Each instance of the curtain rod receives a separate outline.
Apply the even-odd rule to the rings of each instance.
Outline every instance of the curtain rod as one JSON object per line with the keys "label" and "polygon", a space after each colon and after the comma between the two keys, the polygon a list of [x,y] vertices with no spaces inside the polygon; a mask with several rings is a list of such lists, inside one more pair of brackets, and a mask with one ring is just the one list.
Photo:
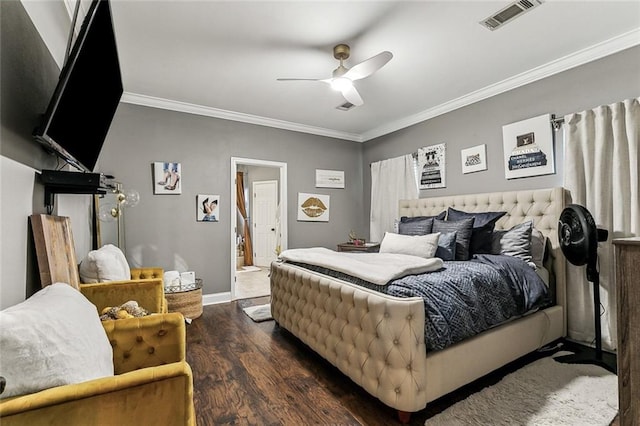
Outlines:
{"label": "curtain rod", "polygon": [[552,114],[551,116],[551,120],[550,120],[554,130],[556,130],[556,131],[560,129],[562,125],[565,121],[563,117],[556,118],[555,114]]}

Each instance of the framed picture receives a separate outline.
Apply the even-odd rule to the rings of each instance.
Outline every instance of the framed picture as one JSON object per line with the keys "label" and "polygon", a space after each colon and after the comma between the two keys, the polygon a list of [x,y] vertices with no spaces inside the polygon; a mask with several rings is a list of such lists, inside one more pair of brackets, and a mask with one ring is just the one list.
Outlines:
{"label": "framed picture", "polygon": [[328,222],[330,213],[330,196],[328,195],[303,193],[298,193],[298,208],[297,221]]}
{"label": "framed picture", "polygon": [[510,179],[550,174],[555,173],[553,134],[550,113],[540,116],[503,126],[503,140],[504,156],[505,178]]}
{"label": "framed picture", "polygon": [[219,205],[220,197],[219,195],[203,194],[198,194],[196,198],[196,205],[197,221],[202,222],[219,222],[219,212],[220,210]]}
{"label": "framed picture", "polygon": [[445,143],[426,147],[418,149],[419,183],[419,189],[443,188],[446,187],[446,172],[445,167],[446,163],[445,148]]}
{"label": "framed picture", "polygon": [[344,171],[326,170],[316,169],[316,175],[315,188],[345,188],[345,180]]}
{"label": "framed picture", "polygon": [[182,182],[181,164],[174,162],[154,162],[153,166],[154,176],[154,194],[181,194]]}
{"label": "framed picture", "polygon": [[487,170],[486,144],[479,145],[461,150],[462,170],[463,174],[471,173],[479,171]]}

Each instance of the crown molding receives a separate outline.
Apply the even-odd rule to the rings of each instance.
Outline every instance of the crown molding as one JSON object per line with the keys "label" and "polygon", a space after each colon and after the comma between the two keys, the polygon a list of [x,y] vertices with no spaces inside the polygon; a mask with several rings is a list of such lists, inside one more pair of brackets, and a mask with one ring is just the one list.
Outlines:
{"label": "crown molding", "polygon": [[160,98],[127,92],[125,92],[122,97],[121,101],[126,103],[168,110],[241,122],[299,132],[339,139],[362,142],[361,135],[352,133],[312,126],[276,119],[231,111],[199,105]]}
{"label": "crown molding", "polygon": [[383,125],[366,132],[360,135],[363,142],[388,134],[477,102],[542,79],[610,55],[635,46],[640,45],[640,27],[626,33],[568,55],[504,80],[450,101],[401,119]]}
{"label": "crown molding", "polygon": [[640,27],[626,33],[568,55],[517,75],[444,103],[401,119],[390,122],[360,134],[346,132],[254,115],[176,101],[128,92],[123,93],[122,102],[162,109],[241,122],[357,142],[364,142],[411,126],[438,116],[534,82],[635,46],[640,45]]}

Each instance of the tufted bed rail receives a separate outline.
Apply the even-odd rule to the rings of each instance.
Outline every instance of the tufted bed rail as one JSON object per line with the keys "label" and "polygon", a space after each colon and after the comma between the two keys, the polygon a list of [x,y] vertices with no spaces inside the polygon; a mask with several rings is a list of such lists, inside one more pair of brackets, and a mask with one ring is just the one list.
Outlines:
{"label": "tufted bed rail", "polygon": [[558,254],[557,223],[565,202],[565,191],[561,188],[538,190],[480,194],[400,201],[399,216],[435,215],[449,207],[472,212],[503,211],[508,212],[496,225],[496,229],[506,229],[529,219],[551,242],[550,266],[555,277],[556,305],[499,326],[445,349],[427,353],[424,335],[424,306],[421,298],[399,298],[383,294],[291,264],[274,262],[271,267],[271,304],[272,314],[277,323],[302,341],[372,395],[387,405],[403,412],[418,412],[428,403],[566,334],[564,258]]}

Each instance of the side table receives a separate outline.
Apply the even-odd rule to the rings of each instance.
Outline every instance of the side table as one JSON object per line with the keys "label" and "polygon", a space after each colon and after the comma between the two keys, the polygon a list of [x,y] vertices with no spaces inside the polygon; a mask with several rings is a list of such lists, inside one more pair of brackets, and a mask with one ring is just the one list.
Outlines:
{"label": "side table", "polygon": [[165,287],[165,297],[167,301],[169,312],[179,312],[183,314],[185,318],[195,319],[202,315],[203,311],[202,298],[202,279],[196,278],[196,283],[188,284],[177,286]]}
{"label": "side table", "polygon": [[341,243],[337,245],[337,252],[365,252],[374,253],[379,251],[380,244],[375,242],[365,243],[361,245],[357,245],[349,242],[344,242],[346,243]]}

